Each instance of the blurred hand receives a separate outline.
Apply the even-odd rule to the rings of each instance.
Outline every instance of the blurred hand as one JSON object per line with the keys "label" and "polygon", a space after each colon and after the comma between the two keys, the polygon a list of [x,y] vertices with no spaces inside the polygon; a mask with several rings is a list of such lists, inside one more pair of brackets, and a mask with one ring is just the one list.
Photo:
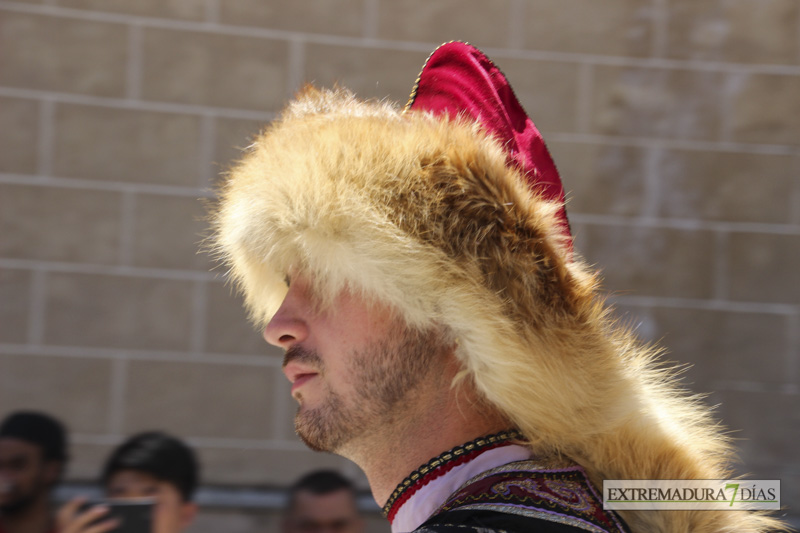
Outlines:
{"label": "blurred hand", "polygon": [[109,512],[109,508],[102,505],[96,505],[81,513],[81,507],[86,503],[87,499],[83,497],[76,497],[61,507],[56,516],[57,526],[58,533],[105,533],[113,530],[119,525],[119,521],[115,519],[104,520],[100,522],[95,522]]}

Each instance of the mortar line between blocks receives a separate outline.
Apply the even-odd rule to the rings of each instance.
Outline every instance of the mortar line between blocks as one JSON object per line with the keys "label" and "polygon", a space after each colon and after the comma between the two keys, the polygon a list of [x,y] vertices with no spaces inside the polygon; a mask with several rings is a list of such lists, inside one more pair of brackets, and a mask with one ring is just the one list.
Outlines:
{"label": "mortar line between blocks", "polygon": [[723,143],[728,143],[732,142],[733,136],[733,125],[732,118],[733,114],[727,111],[734,109],[736,94],[741,90],[742,86],[746,83],[747,75],[740,73],[728,73],[723,80],[721,86],[720,97],[717,102],[717,113],[719,117],[719,141]]}
{"label": "mortar line between blocks", "polygon": [[723,231],[742,233],[762,233],[786,235],[800,235],[800,229],[797,225],[748,222],[713,221],[709,220],[656,217],[636,217],[613,215],[600,215],[581,213],[572,213],[569,218],[577,223],[611,226],[624,226],[633,224],[650,228],[656,228],[688,230]]}
{"label": "mortar line between blocks", "polygon": [[[195,445],[199,447],[208,447],[245,450],[286,451],[309,451],[302,443],[289,442],[271,439],[245,438],[203,437],[193,436],[186,439],[188,444]],[[70,435],[72,441],[81,444],[88,444],[111,445],[118,444],[121,434],[76,433]]]}
{"label": "mortar line between blocks", "polygon": [[795,178],[792,180],[793,184],[792,196],[790,210],[790,223],[797,225],[800,225],[800,153],[793,156],[792,172]]}
{"label": "mortar line between blocks", "polygon": [[658,58],[663,58],[667,55],[669,24],[669,17],[668,0],[653,0],[652,8],[653,10],[653,19],[652,56]]}
{"label": "mortar line between blocks", "polygon": [[301,39],[291,39],[288,44],[287,73],[287,87],[286,85],[287,96],[290,97],[298,90],[304,82],[305,56],[305,42]]}
{"label": "mortar line between blocks", "polygon": [[215,118],[209,114],[204,114],[201,119],[199,142],[200,145],[199,150],[200,156],[198,159],[198,179],[197,184],[201,189],[208,190],[212,187],[216,173],[214,170],[219,168],[220,162],[215,161],[215,147],[217,131]]}
{"label": "mortar line between blocks", "polygon": [[594,67],[589,63],[582,63],[579,68],[578,75],[578,92],[576,106],[576,127],[577,131],[583,134],[591,134],[591,116],[593,105],[594,77]]}
{"label": "mortar line between blocks", "polygon": [[4,258],[0,257],[0,267],[33,270],[39,269],[46,272],[118,276],[176,280],[181,281],[194,281],[198,280],[211,281],[219,281],[223,276],[214,272],[181,270],[172,270],[142,267],[125,266],[104,264],[76,263]]}
{"label": "mortar line between blocks", "polygon": [[788,349],[786,367],[787,374],[792,384],[796,387],[800,387],[800,307],[792,314],[788,315],[787,320],[787,341]]}
{"label": "mortar line between blocks", "polygon": [[509,12],[509,18],[508,22],[509,26],[507,46],[512,49],[520,49],[524,47],[525,24],[526,8],[525,0],[511,0]]}
{"label": "mortar line between blocks", "polygon": [[134,257],[134,243],[136,231],[136,219],[137,197],[135,193],[128,191],[122,193],[121,199],[120,220],[120,235],[118,259],[118,264],[122,266],[132,265]]}
{"label": "mortar line between blocks", "polygon": [[746,380],[723,379],[715,381],[715,388],[721,390],[751,393],[762,393],[785,392],[786,387],[778,386],[776,391],[776,385],[772,384]]}
{"label": "mortar line between blocks", "polygon": [[799,66],[800,64],[800,8],[797,12],[796,31],[796,61]]}
{"label": "mortar line between blocks", "polygon": [[736,313],[757,313],[787,316],[797,312],[796,307],[786,304],[780,304],[753,302],[725,301],[714,299],[698,299],[656,296],[616,296],[612,295],[607,299],[611,302],[632,307],[686,309],[721,311]]}
{"label": "mortar line between blocks", "polygon": [[124,414],[125,412],[125,399],[127,391],[127,386],[128,368],[129,364],[126,358],[118,357],[111,360],[111,379],[109,385],[110,406],[109,406],[107,427],[109,432],[113,434],[122,434],[125,426]]}
{"label": "mortar line between blocks", "polygon": [[101,348],[89,346],[64,346],[45,344],[34,345],[27,344],[0,343],[0,354],[22,354],[33,357],[42,356],[73,358],[117,359],[122,358],[134,361],[146,361],[173,362],[233,366],[281,368],[281,359],[262,355],[248,355],[229,353],[207,353],[199,354],[192,352],[175,352],[157,348],[149,349],[142,349],[114,347]]}
{"label": "mortar line between blocks", "polygon": [[658,219],[660,195],[661,190],[660,183],[660,163],[664,153],[663,149],[654,147],[646,149],[645,153],[644,188],[643,195],[642,216],[652,219]]}
{"label": "mortar line between blocks", "polygon": [[126,98],[133,100],[139,100],[141,97],[143,82],[142,75],[143,67],[143,29],[141,25],[137,24],[131,24],[128,30],[128,60],[126,72]]}
{"label": "mortar line between blocks", "polygon": [[48,97],[40,101],[38,126],[39,130],[39,136],[37,150],[37,168],[38,174],[52,174],[53,170],[55,125],[55,101]]}
{"label": "mortar line between blocks", "polygon": [[730,278],[728,261],[729,253],[729,233],[725,231],[718,231],[714,233],[714,250],[712,276],[713,276],[713,299],[721,301],[725,301],[728,297],[729,278]]}
{"label": "mortar line between blocks", "polygon": [[170,196],[199,197],[212,197],[211,193],[204,188],[141,183],[98,180],[41,175],[7,174],[0,172],[0,183],[31,186],[42,186],[50,188],[61,188],[80,189],[98,191],[124,192]]}
{"label": "mortar line between blocks", "polygon": [[192,299],[192,311],[191,315],[192,321],[191,330],[190,349],[192,352],[200,354],[205,352],[207,343],[206,326],[206,322],[208,310],[208,285],[206,281],[194,281]]}
{"label": "mortar line between blocks", "polygon": [[33,270],[31,281],[30,304],[28,318],[28,343],[34,345],[39,345],[43,343],[44,339],[46,316],[46,307],[47,285],[48,281],[47,274],[43,269],[38,268]]}
{"label": "mortar line between blocks", "polygon": [[205,8],[205,20],[210,23],[219,23],[220,19],[220,5],[218,0],[206,0],[204,8]]}
{"label": "mortar line between blocks", "polygon": [[161,113],[195,115],[211,114],[215,116],[237,119],[261,120],[268,121],[275,117],[275,112],[267,112],[254,109],[244,109],[217,107],[209,105],[189,104],[149,100],[131,100],[126,98],[90,95],[35,89],[23,89],[11,87],[0,86],[0,96],[41,100],[52,100],[57,103],[70,104],[140,111],[147,111]]}
{"label": "mortar line between blocks", "polygon": [[363,9],[364,17],[362,27],[362,35],[366,38],[377,38],[378,34],[379,19],[380,13],[379,0],[364,0]]}
{"label": "mortar line between blocks", "polygon": [[576,133],[554,132],[548,135],[550,141],[590,143],[615,146],[629,146],[638,147],[655,146],[673,149],[678,149],[696,151],[710,151],[777,155],[792,155],[797,153],[797,149],[789,145],[765,144],[752,144],[737,142],[724,142],[713,140],[687,140],[678,138],[656,137],[634,137],[586,133]]}

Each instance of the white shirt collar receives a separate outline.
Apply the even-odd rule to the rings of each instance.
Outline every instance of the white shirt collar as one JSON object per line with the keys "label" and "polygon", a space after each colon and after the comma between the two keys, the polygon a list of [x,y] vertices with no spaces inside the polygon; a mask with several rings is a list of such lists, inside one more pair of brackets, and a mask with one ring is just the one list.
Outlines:
{"label": "white shirt collar", "polygon": [[485,451],[467,463],[459,465],[422,487],[403,503],[395,515],[391,527],[392,533],[408,533],[413,531],[421,525],[457,490],[470,479],[485,471],[513,462],[530,459],[532,455],[528,448],[517,445],[507,445]]}

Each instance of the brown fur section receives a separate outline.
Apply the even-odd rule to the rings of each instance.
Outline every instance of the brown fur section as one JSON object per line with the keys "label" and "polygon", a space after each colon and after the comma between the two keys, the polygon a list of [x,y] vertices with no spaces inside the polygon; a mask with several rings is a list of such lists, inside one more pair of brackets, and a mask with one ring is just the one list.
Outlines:
{"label": "brown fur section", "polygon": [[[290,265],[310,273],[323,306],[344,286],[395,306],[412,327],[444,326],[458,342],[457,351],[465,369],[462,377],[473,380],[486,399],[519,427],[536,453],[564,453],[585,467],[598,488],[604,479],[726,479],[731,447],[702,404],[679,389],[671,371],[658,365],[655,350],[641,345],[629,331],[612,321],[597,292],[597,279],[580,260],[571,260],[555,217],[557,206],[531,194],[518,172],[507,167],[501,147],[472,124],[416,113],[403,113],[388,104],[361,102],[344,90],[324,91],[309,88],[260,136],[226,178],[213,219],[215,246],[244,295],[253,320],[263,327],[277,309],[285,293],[284,277]],[[633,531],[651,532],[761,531],[778,524],[757,513],[622,511]]]}

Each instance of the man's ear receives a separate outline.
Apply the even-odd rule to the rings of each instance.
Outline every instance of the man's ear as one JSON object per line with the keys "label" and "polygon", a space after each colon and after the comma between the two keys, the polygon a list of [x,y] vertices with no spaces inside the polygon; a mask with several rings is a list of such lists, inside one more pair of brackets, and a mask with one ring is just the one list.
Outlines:
{"label": "man's ear", "polygon": [[182,529],[187,528],[193,521],[198,511],[198,505],[193,502],[184,502],[181,507],[180,525]]}

